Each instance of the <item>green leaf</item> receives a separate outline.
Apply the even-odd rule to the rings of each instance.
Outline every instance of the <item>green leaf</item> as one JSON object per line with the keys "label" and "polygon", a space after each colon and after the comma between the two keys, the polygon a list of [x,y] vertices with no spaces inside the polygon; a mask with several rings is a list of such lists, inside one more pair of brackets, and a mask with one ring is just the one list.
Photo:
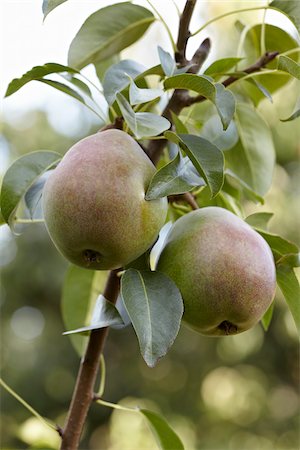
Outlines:
{"label": "green leaf", "polygon": [[46,16],[58,6],[68,0],[43,0],[42,8],[45,20]]}
{"label": "green leaf", "polygon": [[171,126],[169,121],[163,117],[152,113],[143,112],[135,113],[126,99],[121,93],[117,93],[117,101],[125,121],[130,129],[134,134],[137,139],[145,137],[155,136],[160,134]]}
{"label": "green leaf", "polygon": [[225,171],[226,179],[230,181],[234,181],[233,183],[234,187],[238,188],[242,188],[238,190],[242,190],[248,198],[256,203],[258,202],[262,204],[264,204],[264,198],[259,195],[242,179],[235,173],[230,169],[226,169]]}
{"label": "green leaf", "polygon": [[63,335],[78,334],[88,334],[89,331],[93,330],[107,327],[112,326],[118,326],[125,325],[115,305],[109,301],[102,295],[97,298],[92,317],[92,318],[89,326],[78,328],[74,330],[64,332]]}
{"label": "green leaf", "polygon": [[282,292],[290,310],[295,322],[298,331],[300,334],[300,288],[298,280],[293,270],[287,266],[283,265],[278,266],[276,271],[277,275],[277,282]]}
{"label": "green leaf", "polygon": [[227,90],[221,83],[215,83],[216,93],[214,102],[215,104],[223,125],[223,129],[226,130],[228,127],[234,115],[235,111],[236,104],[235,99],[231,91]]}
{"label": "green leaf", "polygon": [[294,261],[297,262],[298,260],[299,249],[298,249],[297,245],[278,235],[266,231],[256,226],[255,229],[267,242],[272,250],[277,264],[281,261],[281,259],[287,255],[294,255]]}
{"label": "green leaf", "polygon": [[184,450],[183,444],[178,436],[172,429],[163,417],[158,414],[146,409],[140,409],[140,411],[144,416],[146,418],[152,432],[153,433],[158,445],[161,450]]}
{"label": "green leaf", "polygon": [[220,116],[224,129],[227,128],[233,116],[235,109],[235,100],[233,95],[230,91],[226,90],[222,84],[214,84],[205,76],[190,74],[181,74],[167,78],[164,82],[165,89],[187,89],[196,92],[214,103]]}
{"label": "green leaf", "polygon": [[243,58],[233,57],[229,57],[227,58],[223,58],[215,61],[205,70],[204,74],[209,75],[214,77],[218,77],[225,73],[225,74],[235,67]]}
{"label": "green leaf", "polygon": [[16,210],[19,204],[26,192],[36,180],[42,174],[58,163],[62,157],[60,154],[50,151],[37,151],[26,154],[15,161],[9,168],[5,174],[2,182],[0,202],[1,210],[4,219],[9,225],[13,221]]}
{"label": "green leaf", "polygon": [[164,86],[166,90],[171,89],[186,89],[194,91],[208,99],[214,101],[216,93],[215,85],[204,76],[201,76],[193,74],[179,74],[166,79],[164,82]]}
{"label": "green leaf", "polygon": [[260,212],[249,215],[245,220],[249,225],[250,225],[255,228],[258,228],[262,230],[267,230],[269,222],[272,218],[274,214],[273,213],[265,212]]}
{"label": "green leaf", "polygon": [[239,139],[237,129],[233,120],[225,131],[217,115],[213,115],[206,121],[200,131],[201,136],[208,140],[215,145],[222,151],[228,150],[236,145]]}
{"label": "green leaf", "polygon": [[92,98],[92,94],[90,89],[88,85],[83,81],[75,76],[74,76],[71,74],[65,74],[67,75],[62,75],[68,82],[72,84],[84,94],[88,96],[91,100]]}
{"label": "green leaf", "polygon": [[260,83],[255,79],[253,78],[249,78],[245,80],[247,81],[247,82],[255,86],[271,103],[273,103],[273,99],[269,91]]}
{"label": "green leaf", "polygon": [[[280,54],[299,46],[299,43],[284,30],[273,25],[265,24],[265,35],[266,51],[269,52],[278,51]],[[243,67],[247,67],[257,61],[261,56],[261,50],[260,46],[262,25],[258,24],[250,28],[246,36],[244,46],[245,59],[243,63]],[[259,74],[256,78],[271,95],[290,81],[289,75],[283,73],[272,76],[269,74]],[[252,86],[247,82],[240,81],[240,82],[236,84],[242,86],[255,102],[257,104],[263,99],[265,98],[265,94],[261,93],[257,88]],[[277,69],[277,60],[275,59],[266,66],[267,69]],[[291,54],[291,59],[298,60],[298,56],[296,52],[293,56]]]}
{"label": "green leaf", "polygon": [[260,196],[264,196],[271,186],[274,166],[275,162],[275,153],[271,131],[261,115],[248,104],[241,103],[237,105],[236,116],[236,123],[240,137],[240,142],[232,149],[226,152],[225,155],[228,167],[256,193]]}
{"label": "green leaf", "polygon": [[158,359],[165,355],[173,343],[178,333],[183,312],[183,304],[180,292],[172,280],[160,272],[140,271],[133,269],[129,269],[123,275],[121,281],[121,294],[126,308],[138,338],[140,347],[141,353],[148,366],[152,367],[157,363]]}
{"label": "green leaf", "polygon": [[39,80],[39,81],[49,85],[62,92],[74,98],[80,102],[84,104],[86,104],[84,99],[80,94],[70,87],[69,86],[57,81],[45,79],[44,79]]}
{"label": "green leaf", "polygon": [[300,115],[300,109],[299,109],[296,111],[290,116],[286,119],[280,119],[281,122],[285,122],[292,121],[299,117]]}
{"label": "green leaf", "polygon": [[111,5],[97,11],[88,17],[73,40],[70,47],[68,57],[69,65],[80,69],[91,63],[95,63],[99,61],[104,60],[118,53],[138,40],[146,31],[155,18],[151,12],[145,8],[128,2]]}
{"label": "green leaf", "polygon": [[103,87],[104,95],[109,105],[112,105],[116,99],[116,94],[126,88],[130,83],[130,77],[134,79],[140,74],[144,72],[145,70],[144,66],[132,60],[124,60],[110,67],[106,72],[104,76],[103,83]]}
{"label": "green leaf", "polygon": [[267,331],[271,322],[273,314],[274,308],[274,300],[268,309],[265,313],[261,320],[264,330]]}
{"label": "green leaf", "polygon": [[294,24],[299,33],[300,31],[300,14],[299,1],[297,0],[273,0],[273,1],[270,5],[270,7],[278,10],[286,15]]}
{"label": "green leaf", "polygon": [[59,64],[53,63],[48,63],[42,66],[36,66],[27,72],[20,78],[12,80],[9,85],[6,92],[5,97],[7,97],[18,91],[22,87],[29,82],[35,80],[41,81],[45,75],[49,75],[55,73],[60,73],[65,72],[73,74],[78,73],[78,71],[70,67]]}
{"label": "green leaf", "polygon": [[129,77],[130,81],[129,96],[131,106],[132,105],[138,105],[140,104],[149,102],[162,96],[163,95],[163,91],[159,89],[142,89],[138,87],[132,79],[133,78]]}
{"label": "green leaf", "polygon": [[197,170],[199,174],[203,177],[211,192],[212,197],[216,196],[222,188],[224,180],[224,158],[223,154],[215,145],[203,138],[198,136],[187,134],[181,134],[177,136],[174,132],[170,132],[165,133],[166,138],[180,145],[183,149]]}
{"label": "green leaf", "polygon": [[103,86],[103,82],[104,76],[107,70],[111,67],[120,62],[120,56],[121,55],[117,54],[116,55],[101,61],[95,63],[94,65],[96,72],[98,78]]}
{"label": "green leaf", "polygon": [[186,134],[188,134],[188,130],[186,126],[185,125],[173,111],[171,111],[172,123],[174,124],[176,131],[177,134],[181,133]]}
{"label": "green leaf", "polygon": [[179,151],[176,157],[166,165],[156,172],[151,180],[145,196],[146,200],[152,200],[170,195],[179,194],[189,191],[196,186],[201,186],[205,185],[204,180],[197,174],[193,170],[190,159],[186,157],[184,159]]}
{"label": "green leaf", "polygon": [[148,69],[143,72],[136,77],[136,81],[137,81],[146,77],[147,76],[152,75],[156,75],[160,77],[164,77],[164,73],[161,65],[159,64]]}
{"label": "green leaf", "polygon": [[[78,328],[85,325],[88,326],[96,300],[103,291],[107,277],[107,272],[103,271],[95,271],[83,269],[72,265],[69,268],[66,274],[63,287],[61,305],[62,313],[65,329],[70,330]],[[77,352],[81,355],[85,349],[86,340],[83,336],[75,335],[70,336],[71,341]]]}
{"label": "green leaf", "polygon": [[25,204],[29,212],[30,217],[32,220],[37,219],[44,219],[41,202],[42,198],[42,194],[44,186],[48,178],[51,174],[53,170],[49,170],[41,175],[33,184],[27,191],[24,197]]}
{"label": "green leaf", "polygon": [[176,69],[176,62],[173,58],[170,53],[163,50],[159,45],[158,47],[158,51],[160,62],[164,72],[167,77],[170,77],[175,73]]}
{"label": "green leaf", "polygon": [[287,56],[283,55],[280,55],[278,59],[278,67],[277,65],[278,70],[280,70],[288,73],[297,79],[300,80],[300,65],[292,59]]}

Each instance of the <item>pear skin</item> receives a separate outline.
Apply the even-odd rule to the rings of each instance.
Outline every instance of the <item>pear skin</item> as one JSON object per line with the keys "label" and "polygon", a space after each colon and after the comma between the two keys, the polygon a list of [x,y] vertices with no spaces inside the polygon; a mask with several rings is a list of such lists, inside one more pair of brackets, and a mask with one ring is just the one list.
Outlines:
{"label": "pear skin", "polygon": [[43,193],[43,210],[47,229],[57,249],[72,263],[82,267],[97,270],[104,270],[120,268],[139,257],[154,243],[165,220],[167,211],[167,198],[145,201],[145,192],[156,169],[148,157],[134,139],[123,131],[112,129],[97,133],[78,142],[66,153],[62,160],[46,182]]}
{"label": "pear skin", "polygon": [[266,241],[246,223],[234,214],[224,209],[216,207],[205,207],[187,214],[176,221],[170,231],[156,268],[172,278],[180,290],[183,298],[185,309],[183,319],[184,323],[204,335],[215,336],[236,334],[247,330],[255,325],[259,321],[274,299],[276,284],[276,274],[274,261],[272,253]]}

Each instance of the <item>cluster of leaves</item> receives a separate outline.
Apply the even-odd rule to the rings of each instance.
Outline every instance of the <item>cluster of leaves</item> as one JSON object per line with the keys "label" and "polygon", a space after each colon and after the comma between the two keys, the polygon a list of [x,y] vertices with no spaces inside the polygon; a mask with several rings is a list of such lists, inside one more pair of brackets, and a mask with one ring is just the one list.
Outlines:
{"label": "cluster of leaves", "polygon": [[[221,206],[243,217],[242,202],[243,198],[263,204],[263,197],[271,186],[275,157],[271,133],[266,122],[256,108],[265,96],[272,101],[272,95],[293,78],[300,79],[300,67],[297,61],[299,43],[284,30],[269,24],[241,28],[241,41],[244,53],[243,58],[233,57],[216,60],[206,70],[196,74],[189,72],[191,65],[179,67],[171,54],[158,46],[159,64],[147,69],[134,60],[120,60],[120,52],[138,40],[156,19],[150,10],[127,1],[98,10],[87,19],[71,43],[68,58],[68,66],[52,63],[36,67],[9,84],[6,96],[12,95],[30,81],[39,81],[59,90],[81,102],[98,115],[101,125],[122,116],[125,131],[144,144],[153,139],[165,139],[168,149],[165,153],[146,193],[147,200],[176,195],[191,191],[202,206],[213,205]],[[120,328],[132,323],[138,338],[142,354],[148,366],[154,366],[158,359],[165,355],[175,339],[178,332],[183,311],[182,300],[178,289],[168,278],[150,268],[149,255],[129,266],[122,275],[121,294],[115,307],[101,295],[107,273],[87,271],[71,266],[67,274],[63,292],[62,309],[66,327],[77,350],[82,353],[85,335],[94,329],[109,326]],[[40,204],[43,187],[49,173],[60,161],[61,154],[47,151],[35,151],[20,158],[9,168],[3,179],[0,202],[2,219],[15,230],[22,221],[39,221],[43,219]],[[272,214],[258,213],[246,218],[247,222],[263,236],[273,251],[277,268],[277,280],[290,308],[298,328],[300,328],[299,286],[293,268],[299,265],[298,249],[294,244],[268,231],[267,226]],[[188,91],[194,105],[178,114],[172,113],[169,121],[158,112],[160,106],[168,102],[170,92],[178,89]],[[300,17],[297,2],[275,0],[269,6],[286,14],[299,30]],[[264,37],[267,52],[279,52],[278,58],[263,69],[251,72],[239,68],[254,64],[261,55],[261,43]],[[102,89],[90,82],[80,71],[89,64],[94,64]],[[44,17],[67,0],[43,0]],[[108,104],[106,110],[100,107],[94,97],[97,89]],[[174,205],[171,209],[174,219],[190,209]],[[272,307],[263,318],[263,327],[268,328],[272,315]],[[300,113],[298,109],[283,121],[296,119]],[[235,81],[230,90],[226,85],[229,76]],[[149,87],[150,77],[158,82],[155,88]],[[181,448],[177,441],[172,448]],[[59,82],[53,75],[62,77]],[[199,104],[205,102],[205,109]]]}

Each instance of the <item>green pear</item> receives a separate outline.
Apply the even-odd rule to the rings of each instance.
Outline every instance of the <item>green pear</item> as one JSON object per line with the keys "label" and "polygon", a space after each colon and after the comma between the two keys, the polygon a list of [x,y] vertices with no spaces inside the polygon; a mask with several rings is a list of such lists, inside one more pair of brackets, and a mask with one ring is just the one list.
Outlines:
{"label": "green pear", "polygon": [[51,237],[58,250],[71,262],[82,267],[97,270],[103,270],[120,268],[139,257],[154,243],[165,220],[167,211],[167,198],[145,201],[145,192],[156,169],[152,162],[133,138],[123,131],[112,129],[97,133],[78,142],[66,153],[62,160],[46,182],[43,193],[43,208],[46,226]]}
{"label": "green pear", "polygon": [[240,333],[252,327],[259,321],[274,299],[276,283],[276,275],[273,255],[265,240],[246,223],[235,215],[224,209],[217,207],[206,207],[187,214],[176,221],[168,235],[157,265],[157,270],[164,272],[175,282],[182,294],[185,309],[183,319],[184,323],[202,334],[211,336],[228,335]]}

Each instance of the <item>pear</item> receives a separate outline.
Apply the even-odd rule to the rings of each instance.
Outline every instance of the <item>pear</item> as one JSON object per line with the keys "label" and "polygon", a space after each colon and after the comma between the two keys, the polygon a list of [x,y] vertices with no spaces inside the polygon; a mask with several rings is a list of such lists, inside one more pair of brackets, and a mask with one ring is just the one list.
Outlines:
{"label": "pear", "polygon": [[174,281],[181,292],[185,309],[183,319],[184,323],[204,335],[215,336],[236,334],[247,330],[255,325],[259,321],[274,299],[276,283],[276,275],[273,255],[266,241],[246,223],[234,214],[222,208],[216,207],[205,207],[187,214],[176,221],[168,235],[157,265],[157,270],[166,274]]}
{"label": "pear", "polygon": [[133,138],[123,131],[111,129],[90,136],[76,143],[66,154],[46,182],[43,193],[43,209],[46,227],[57,249],[71,262],[79,266],[95,270],[104,270],[120,268],[139,257],[154,243],[165,220],[167,211],[167,198],[145,201],[145,192],[156,169],[152,162]]}

